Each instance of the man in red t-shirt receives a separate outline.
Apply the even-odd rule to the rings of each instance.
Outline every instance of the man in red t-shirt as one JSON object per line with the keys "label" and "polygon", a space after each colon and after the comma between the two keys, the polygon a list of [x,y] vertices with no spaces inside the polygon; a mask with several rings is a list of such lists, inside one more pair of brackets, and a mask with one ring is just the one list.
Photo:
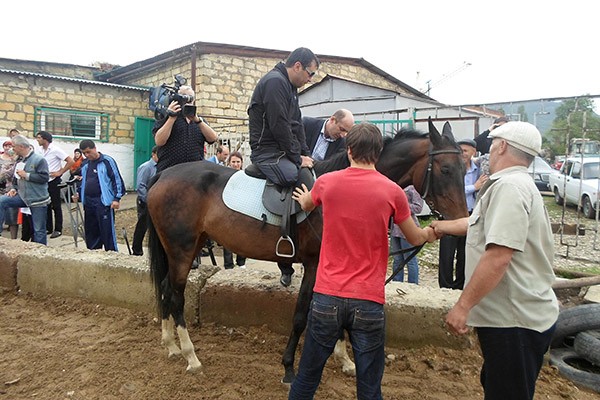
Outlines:
{"label": "man in red t-shirt", "polygon": [[291,387],[288,399],[312,399],[319,385],[323,368],[343,330],[348,332],[356,363],[357,395],[359,399],[381,399],[381,384],[384,368],[385,317],[384,313],[385,293],[384,289],[388,260],[388,226],[390,215],[403,232],[409,242],[416,245],[437,240],[434,231],[429,227],[422,229],[416,226],[411,218],[407,199],[402,188],[374,169],[383,145],[382,136],[376,125],[361,123],[353,127],[346,138],[348,156],[352,165],[347,169],[326,174],[317,179],[311,192],[304,186],[295,190],[294,197],[306,212],[322,205],[323,223],[323,235],[315,286],[298,374]]}

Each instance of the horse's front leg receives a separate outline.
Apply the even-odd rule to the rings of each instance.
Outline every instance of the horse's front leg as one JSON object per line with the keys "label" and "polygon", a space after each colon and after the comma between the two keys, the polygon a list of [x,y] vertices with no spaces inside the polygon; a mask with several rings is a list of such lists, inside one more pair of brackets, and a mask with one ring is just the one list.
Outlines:
{"label": "horse's front leg", "polygon": [[282,364],[284,365],[285,373],[281,383],[291,384],[295,378],[294,362],[295,358],[295,353],[298,346],[299,340],[306,327],[308,314],[313,294],[313,289],[316,277],[317,260],[313,263],[304,263],[305,270],[298,297],[294,313],[292,330],[285,350],[282,359]]}

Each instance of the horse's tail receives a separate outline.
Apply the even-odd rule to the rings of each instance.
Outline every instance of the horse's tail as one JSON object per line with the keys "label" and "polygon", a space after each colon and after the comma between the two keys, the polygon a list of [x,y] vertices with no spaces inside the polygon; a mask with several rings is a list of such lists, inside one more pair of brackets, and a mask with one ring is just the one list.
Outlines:
{"label": "horse's tail", "polygon": [[151,277],[155,290],[157,309],[160,314],[162,314],[162,302],[165,290],[163,283],[168,273],[168,262],[166,253],[155,228],[150,215],[148,215],[148,245],[150,257],[150,261]]}

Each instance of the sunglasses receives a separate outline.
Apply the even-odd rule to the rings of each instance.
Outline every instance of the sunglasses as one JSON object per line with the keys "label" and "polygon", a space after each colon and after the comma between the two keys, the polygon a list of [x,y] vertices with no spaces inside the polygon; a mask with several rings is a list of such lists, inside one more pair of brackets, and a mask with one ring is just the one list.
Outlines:
{"label": "sunglasses", "polygon": [[311,78],[315,75],[317,71],[311,71],[306,67],[303,66],[303,68],[308,74],[310,78]]}

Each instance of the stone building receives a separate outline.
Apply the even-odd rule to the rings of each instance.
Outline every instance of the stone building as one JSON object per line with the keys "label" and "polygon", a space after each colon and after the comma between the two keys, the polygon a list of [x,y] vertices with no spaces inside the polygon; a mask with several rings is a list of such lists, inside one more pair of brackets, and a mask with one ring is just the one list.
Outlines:
{"label": "stone building", "polygon": [[[247,107],[256,82],[278,62],[286,58],[290,51],[274,50],[224,44],[197,42],[126,66],[112,68],[106,65],[88,67],[66,64],[4,59],[0,59],[0,137],[13,126],[32,138],[38,130],[47,130],[55,136],[57,144],[70,154],[82,138],[92,138],[97,142],[99,150],[115,156],[129,190],[135,187],[135,171],[137,166],[148,159],[153,142],[151,131],[154,116],[148,107],[150,89],[165,83],[171,85],[175,74],[183,75],[196,91],[198,112],[220,133],[220,140],[247,152]],[[430,98],[363,59],[317,54],[322,64],[312,81],[314,85],[330,75],[413,98],[431,102]],[[215,146],[208,146],[207,153],[212,154]]]}

